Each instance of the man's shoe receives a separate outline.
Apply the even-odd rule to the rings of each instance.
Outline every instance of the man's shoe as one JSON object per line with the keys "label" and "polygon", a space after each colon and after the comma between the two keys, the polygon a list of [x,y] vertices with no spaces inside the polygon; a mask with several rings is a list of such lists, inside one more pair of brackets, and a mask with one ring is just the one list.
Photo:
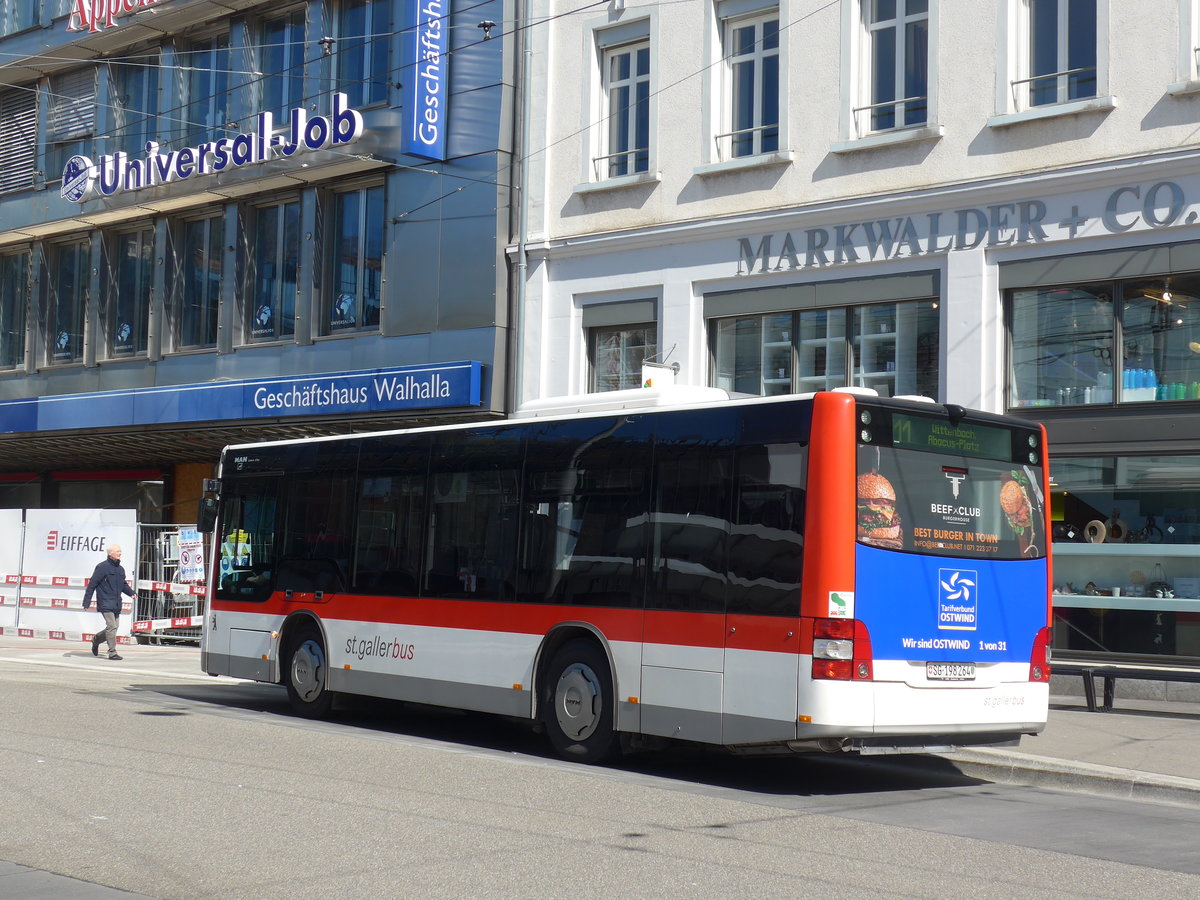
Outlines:
{"label": "man's shoe", "polygon": [[108,656],[108,660],[121,660],[123,659],[120,655],[113,653]]}
{"label": "man's shoe", "polygon": [[93,656],[98,656],[98,652],[101,640],[99,635],[95,635],[91,642],[91,652]]}

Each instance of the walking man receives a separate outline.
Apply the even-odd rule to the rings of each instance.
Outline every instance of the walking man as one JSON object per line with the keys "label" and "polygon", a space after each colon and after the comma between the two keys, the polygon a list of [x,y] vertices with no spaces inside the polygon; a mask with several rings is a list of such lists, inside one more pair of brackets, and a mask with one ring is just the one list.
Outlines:
{"label": "walking man", "polygon": [[116,639],[119,616],[122,608],[122,593],[136,598],[136,593],[126,582],[126,574],[121,564],[122,549],[118,544],[111,544],[108,549],[108,557],[97,565],[87,585],[82,604],[84,609],[89,609],[94,592],[98,611],[103,615],[106,627],[95,634],[92,639],[91,649],[93,656],[98,656],[100,643],[107,638],[109,660],[119,660],[123,658],[116,652]]}

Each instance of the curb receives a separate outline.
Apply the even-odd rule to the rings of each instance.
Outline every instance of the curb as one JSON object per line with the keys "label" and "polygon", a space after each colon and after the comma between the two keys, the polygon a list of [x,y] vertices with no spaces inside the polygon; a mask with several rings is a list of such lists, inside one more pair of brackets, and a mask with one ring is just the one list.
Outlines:
{"label": "curb", "polygon": [[1200,781],[1179,777],[1039,756],[1010,751],[971,747],[939,755],[955,765],[964,774],[997,782],[1086,792],[1115,798],[1193,806],[1200,806]]}

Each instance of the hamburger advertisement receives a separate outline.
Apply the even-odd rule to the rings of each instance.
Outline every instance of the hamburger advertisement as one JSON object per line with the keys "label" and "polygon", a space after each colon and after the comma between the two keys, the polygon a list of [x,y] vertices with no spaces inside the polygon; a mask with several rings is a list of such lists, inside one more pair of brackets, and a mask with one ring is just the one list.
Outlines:
{"label": "hamburger advertisement", "polygon": [[1044,500],[1041,494],[1041,471],[1005,461],[864,446],[859,448],[856,484],[856,539],[861,544],[885,549],[938,555],[1014,559],[1040,558],[1046,555]]}

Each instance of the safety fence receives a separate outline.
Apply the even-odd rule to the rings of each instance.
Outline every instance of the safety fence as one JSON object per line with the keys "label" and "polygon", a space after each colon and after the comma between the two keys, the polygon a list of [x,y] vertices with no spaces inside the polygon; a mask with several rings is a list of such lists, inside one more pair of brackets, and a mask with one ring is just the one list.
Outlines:
{"label": "safety fence", "polygon": [[[115,522],[112,511],[67,511],[0,510],[0,518],[20,539],[8,553],[0,552],[0,634],[63,641],[88,641],[101,621],[94,610],[82,610],[82,597],[94,564],[104,557],[104,544],[81,534],[104,535],[110,544],[120,540],[126,550],[124,558],[137,599],[125,598],[118,636],[119,643],[180,641],[197,642],[201,633],[205,601],[203,562],[208,559],[209,537],[186,525],[140,524],[132,521],[133,511],[122,511],[129,517]],[[136,556],[129,545],[136,534]],[[81,541],[94,541],[84,549],[78,546]],[[67,569],[80,574],[62,574]]]}

